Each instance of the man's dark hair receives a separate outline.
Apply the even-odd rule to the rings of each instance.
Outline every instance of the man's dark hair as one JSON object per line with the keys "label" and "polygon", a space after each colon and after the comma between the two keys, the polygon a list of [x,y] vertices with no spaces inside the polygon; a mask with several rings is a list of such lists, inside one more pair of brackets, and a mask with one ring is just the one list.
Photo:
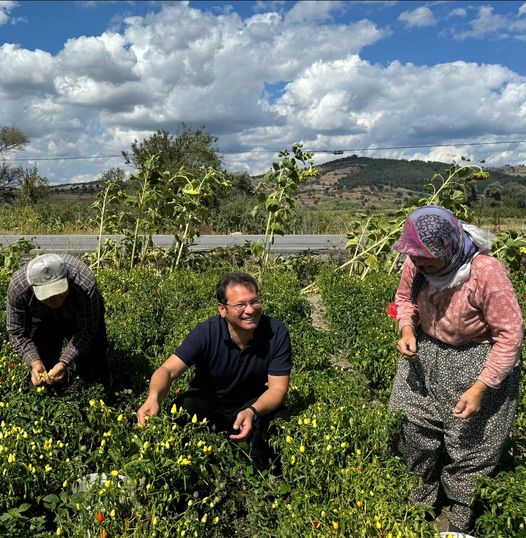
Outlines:
{"label": "man's dark hair", "polygon": [[259,291],[257,282],[250,274],[243,272],[234,272],[223,275],[216,286],[216,296],[218,303],[225,305],[227,301],[226,295],[226,291],[229,286],[238,285],[255,289],[256,293]]}

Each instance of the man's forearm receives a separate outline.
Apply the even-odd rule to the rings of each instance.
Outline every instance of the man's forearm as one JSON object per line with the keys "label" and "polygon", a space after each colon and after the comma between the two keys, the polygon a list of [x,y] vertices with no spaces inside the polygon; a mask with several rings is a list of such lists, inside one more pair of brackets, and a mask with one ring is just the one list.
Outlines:
{"label": "man's forearm", "polygon": [[276,410],[283,405],[287,393],[280,390],[271,388],[267,390],[252,404],[257,410],[260,415],[263,415],[271,413]]}
{"label": "man's forearm", "polygon": [[153,373],[150,382],[148,397],[154,399],[158,402],[162,401],[166,395],[171,385],[172,379],[169,371],[162,366]]}

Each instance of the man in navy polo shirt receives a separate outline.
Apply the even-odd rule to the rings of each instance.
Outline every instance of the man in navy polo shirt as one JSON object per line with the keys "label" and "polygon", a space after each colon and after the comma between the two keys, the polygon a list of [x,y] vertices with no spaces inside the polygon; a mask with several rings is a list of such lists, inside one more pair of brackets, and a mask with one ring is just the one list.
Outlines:
{"label": "man in navy polo shirt", "polygon": [[193,329],[180,346],[152,375],[148,397],[137,413],[139,423],[144,425],[146,418],[159,412],[161,402],[166,395],[173,381],[183,374],[190,366],[195,366],[195,374],[190,383],[190,388],[178,398],[178,403],[192,415],[196,414],[199,419],[206,417],[217,429],[230,432],[230,438],[239,441],[251,438],[258,439],[266,430],[271,419],[288,415],[283,407],[288,388],[291,368],[291,347],[289,333],[284,324],[263,314],[256,281],[250,274],[237,272],[223,275],[216,287],[219,315],[210,318]]}

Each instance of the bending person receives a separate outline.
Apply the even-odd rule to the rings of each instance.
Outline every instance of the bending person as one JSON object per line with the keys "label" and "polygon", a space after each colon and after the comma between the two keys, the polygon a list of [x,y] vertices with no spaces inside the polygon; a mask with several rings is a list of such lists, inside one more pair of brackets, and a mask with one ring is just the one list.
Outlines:
{"label": "bending person", "polygon": [[87,265],[73,256],[47,253],[36,257],[14,274],[9,284],[7,295],[7,330],[11,344],[18,355],[30,368],[32,385],[55,384],[61,385],[70,379],[73,370],[88,381],[100,380],[103,384],[108,384],[107,341],[103,299],[98,290],[94,275]]}
{"label": "bending person", "polygon": [[434,522],[436,531],[468,532],[473,528],[475,517],[473,502],[476,477],[490,474],[496,467],[511,429],[518,400],[520,371],[520,353],[523,336],[523,322],[519,305],[507,271],[498,260],[488,254],[491,247],[490,235],[457,219],[447,210],[431,205],[416,210],[408,217],[399,240],[392,248],[407,255],[395,299],[401,336],[398,345],[401,356],[390,400],[390,410],[405,412],[405,418],[395,446],[411,469],[422,477],[424,484],[413,493],[413,501],[439,507],[441,492],[445,493],[445,508]]}

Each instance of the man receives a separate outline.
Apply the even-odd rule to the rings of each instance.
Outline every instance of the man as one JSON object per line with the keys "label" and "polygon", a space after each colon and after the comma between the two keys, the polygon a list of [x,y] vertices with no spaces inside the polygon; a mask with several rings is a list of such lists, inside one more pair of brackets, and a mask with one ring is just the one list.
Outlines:
{"label": "man", "polygon": [[166,395],[173,381],[183,374],[188,368],[195,365],[195,375],[190,383],[190,389],[179,397],[178,401],[187,412],[201,419],[206,417],[217,429],[229,432],[231,440],[240,441],[253,438],[253,449],[260,443],[271,419],[288,416],[286,410],[282,407],[288,390],[291,367],[291,349],[289,333],[283,323],[262,314],[262,307],[258,294],[258,284],[248,273],[229,273],[221,278],[216,288],[219,315],[210,318],[193,329],[180,346],[152,375],[148,397],[137,413],[139,423],[144,426],[146,418],[159,412],[161,402]]}
{"label": "man", "polygon": [[90,381],[98,379],[104,382],[108,380],[107,343],[103,299],[97,288],[95,277],[87,265],[70,255],[49,254],[37,256],[15,273],[10,282],[7,295],[7,329],[10,341],[15,351],[30,369],[31,384],[37,387],[44,384],[63,385],[70,377],[71,370],[76,370],[79,375]]}

